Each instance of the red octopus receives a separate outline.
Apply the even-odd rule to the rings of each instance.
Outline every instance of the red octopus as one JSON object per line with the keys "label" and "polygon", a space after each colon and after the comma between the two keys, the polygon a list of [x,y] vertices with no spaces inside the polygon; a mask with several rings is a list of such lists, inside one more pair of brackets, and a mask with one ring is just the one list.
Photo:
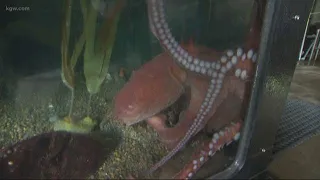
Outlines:
{"label": "red octopus", "polygon": [[[245,110],[249,97],[251,88],[251,84],[254,74],[261,29],[262,25],[262,16],[264,12],[264,2],[255,3],[251,27],[246,43],[241,47],[226,50],[222,52],[218,52],[213,49],[201,46],[196,46],[192,43],[187,45],[179,45],[173,37],[165,19],[163,0],[149,0],[148,5],[150,28],[165,50],[165,52],[160,54],[144,65],[138,70],[134,72],[128,83],[120,90],[115,99],[115,116],[121,121],[128,125],[134,124],[144,120],[157,131],[161,139],[172,151],[160,161],[151,168],[148,173],[151,173],[161,166],[183,147],[192,137],[205,128],[216,131],[210,141],[204,143],[200,151],[195,154],[192,161],[183,168],[174,178],[191,178],[197,171],[208,159],[212,155],[223,146],[230,144],[233,140],[237,140],[240,135],[240,126],[245,114]],[[166,127],[166,116],[160,112],[170,106],[180,98],[183,94],[187,94],[190,100],[187,108],[181,112],[178,122],[174,127]]]}

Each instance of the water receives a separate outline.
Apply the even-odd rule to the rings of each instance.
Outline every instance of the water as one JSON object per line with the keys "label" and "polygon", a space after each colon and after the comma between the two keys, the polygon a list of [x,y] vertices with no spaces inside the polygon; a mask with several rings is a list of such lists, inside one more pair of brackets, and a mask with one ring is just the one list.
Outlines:
{"label": "water", "polygon": [[[251,25],[253,0],[232,1],[206,0],[189,0],[163,1],[167,21],[155,20],[160,17],[161,9],[153,9],[152,1],[128,0],[121,6],[121,0],[68,1],[12,0],[0,2],[6,11],[1,11],[2,21],[0,35],[0,145],[4,147],[42,133],[61,130],[75,133],[94,134],[102,134],[103,138],[112,139],[120,143],[108,143],[105,148],[115,149],[98,169],[87,176],[89,178],[126,178],[129,174],[142,175],[171,151],[166,148],[174,148],[178,141],[172,137],[182,138],[186,134],[198,134],[187,147],[172,160],[164,165],[163,169],[154,173],[153,177],[172,177],[186,164],[197,158],[200,164],[207,157],[210,149],[202,156],[191,156],[195,149],[202,147],[201,143],[210,141],[213,132],[217,132],[230,125],[229,121],[237,120],[244,116],[240,111],[243,102],[238,97],[244,96],[245,82],[249,83],[254,74],[257,46],[259,43],[259,19],[253,22],[258,24]],[[229,152],[218,153],[212,158],[216,165],[209,162],[206,166],[198,165],[192,175],[202,166],[201,170],[196,177],[204,177],[224,168],[232,159],[236,147],[232,144]],[[166,34],[162,37],[162,32],[168,33],[165,28],[164,21],[168,24],[172,36],[189,54],[205,61],[192,64],[185,52],[170,56],[162,52],[176,50]],[[178,129],[166,131],[158,128],[162,124],[170,127],[182,125]],[[201,122],[201,116],[214,118],[207,123]],[[194,120],[198,112],[206,112],[210,115],[200,114],[198,120]],[[72,65],[71,55],[75,55],[76,65]],[[164,145],[159,139],[172,140]],[[179,61],[179,54],[186,59],[180,59],[180,65],[175,64]],[[82,9],[86,9],[86,22]],[[186,127],[196,127],[188,132]],[[190,175],[190,171],[184,170],[186,176]],[[159,28],[151,30],[151,24]],[[211,62],[220,62],[219,66]],[[209,102],[210,96],[215,102]],[[152,10],[159,10],[158,15]],[[2,156],[1,161],[8,161]],[[249,29],[253,29],[248,37]],[[165,116],[167,121],[161,122]],[[89,148],[84,145],[79,148]],[[223,137],[226,142],[230,139]],[[208,111],[205,106],[210,106]],[[210,85],[213,80],[215,84]],[[158,129],[159,134],[154,129]]]}

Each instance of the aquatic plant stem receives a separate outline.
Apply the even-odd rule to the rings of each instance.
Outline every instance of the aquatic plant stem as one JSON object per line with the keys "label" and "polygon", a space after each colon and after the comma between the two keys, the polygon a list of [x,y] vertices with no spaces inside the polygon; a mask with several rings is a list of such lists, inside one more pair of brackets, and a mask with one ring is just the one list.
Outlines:
{"label": "aquatic plant stem", "polygon": [[70,101],[71,105],[70,103],[69,114],[68,115],[72,121],[71,115],[72,116],[73,109],[74,99],[74,89],[73,88],[71,89],[70,87],[71,93],[71,100]]}
{"label": "aquatic plant stem", "polygon": [[75,66],[84,46],[85,42],[85,37],[84,33],[82,33],[78,40],[77,40],[72,53],[71,57],[70,58],[69,49],[70,27],[71,22],[72,6],[72,0],[65,0],[64,5],[64,15],[62,21],[62,30],[61,51],[61,78],[64,84],[70,89],[71,93],[70,107],[68,116],[71,121],[72,119],[71,115],[72,116],[74,100],[75,78],[75,74],[74,70]]}

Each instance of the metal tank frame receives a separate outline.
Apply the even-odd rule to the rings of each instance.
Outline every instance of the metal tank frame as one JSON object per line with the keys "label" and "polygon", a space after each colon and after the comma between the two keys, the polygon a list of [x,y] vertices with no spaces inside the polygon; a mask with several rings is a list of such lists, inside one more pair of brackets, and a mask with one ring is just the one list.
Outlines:
{"label": "metal tank frame", "polygon": [[[264,19],[264,23],[260,45],[259,58],[247,115],[242,132],[242,137],[239,143],[235,159],[225,170],[211,176],[207,179],[246,179],[251,178],[265,171],[272,159],[273,155],[272,151],[276,136],[276,132],[285,106],[291,82],[298,59],[301,43],[314,0],[295,1],[289,0],[267,0],[266,12]],[[273,88],[275,81],[279,86],[279,88]]]}

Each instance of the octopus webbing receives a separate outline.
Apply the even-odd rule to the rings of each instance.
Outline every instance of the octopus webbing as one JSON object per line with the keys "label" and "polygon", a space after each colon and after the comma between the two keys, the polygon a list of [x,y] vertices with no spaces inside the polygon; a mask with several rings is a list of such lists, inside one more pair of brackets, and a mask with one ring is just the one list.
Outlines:
{"label": "octopus webbing", "polygon": [[[148,9],[150,29],[154,35],[159,41],[165,51],[142,66],[141,68],[134,72],[128,83],[120,90],[115,99],[115,116],[127,125],[131,125],[144,120],[157,131],[163,143],[172,149],[166,156],[152,167],[147,173],[152,173],[165,163],[188,143],[191,138],[206,127],[216,130],[226,128],[217,133],[214,133],[213,138],[210,142],[206,142],[198,153],[194,155],[194,159],[188,164],[174,178],[191,178],[197,171],[208,159],[212,155],[223,146],[229,144],[234,140],[239,139],[240,133],[240,125],[243,118],[243,107],[247,102],[250,91],[250,85],[255,71],[255,67],[262,23],[263,6],[258,6],[259,2],[255,3],[250,32],[243,47],[231,48],[222,52],[218,52],[212,49],[191,43],[187,45],[179,44],[170,32],[169,26],[165,18],[165,10],[163,0],[148,0]],[[190,99],[188,108],[181,112],[178,122],[174,127],[166,127],[166,116],[160,112],[175,103],[184,93],[188,95]]]}

